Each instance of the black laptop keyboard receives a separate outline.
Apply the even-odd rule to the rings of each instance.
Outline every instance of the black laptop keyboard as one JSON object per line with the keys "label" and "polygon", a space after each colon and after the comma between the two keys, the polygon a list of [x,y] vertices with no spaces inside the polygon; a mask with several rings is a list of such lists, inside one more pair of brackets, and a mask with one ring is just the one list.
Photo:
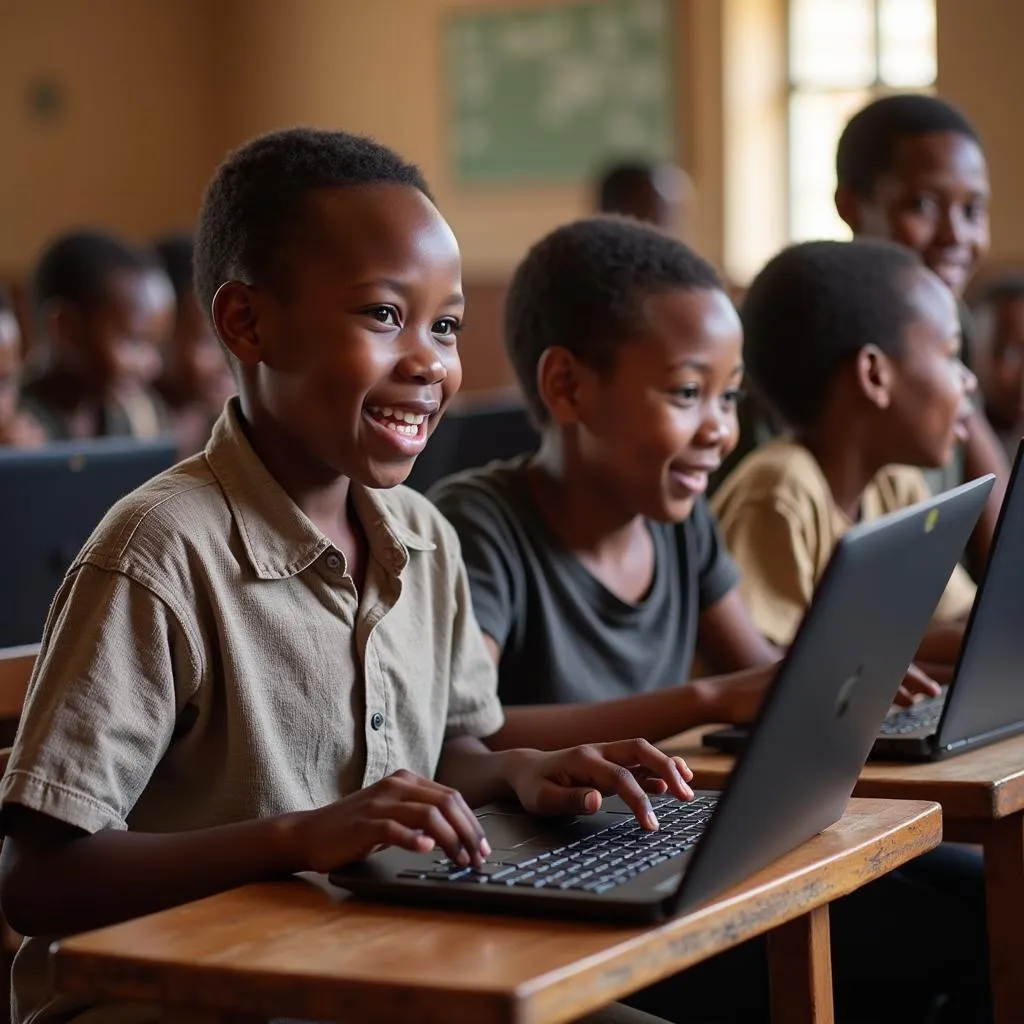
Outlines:
{"label": "black laptop keyboard", "polygon": [[398,877],[452,883],[482,884],[541,889],[572,890],[600,894],[628,881],[639,874],[685,852],[696,844],[704,830],[717,802],[717,796],[700,796],[689,802],[678,801],[673,798],[655,798],[651,800],[659,820],[659,831],[647,832],[631,815],[601,831],[554,849],[524,851],[520,856],[504,854],[502,861],[488,860],[481,869],[464,868],[445,858],[436,862],[428,870],[407,870]]}
{"label": "black laptop keyboard", "polygon": [[889,715],[881,726],[880,731],[882,735],[902,735],[923,730],[933,732],[937,729],[943,710],[945,699],[945,693],[938,697],[925,699],[899,712]]}

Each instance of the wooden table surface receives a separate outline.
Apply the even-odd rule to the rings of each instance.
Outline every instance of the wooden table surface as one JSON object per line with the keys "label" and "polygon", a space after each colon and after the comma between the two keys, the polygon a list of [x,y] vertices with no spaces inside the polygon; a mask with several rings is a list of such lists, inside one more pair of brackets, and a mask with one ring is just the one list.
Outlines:
{"label": "wooden table surface", "polygon": [[[941,803],[947,824],[951,818],[989,820],[1024,811],[1024,738],[1023,734],[1012,738],[937,762],[925,763],[870,762],[863,769],[855,792],[855,796],[926,800]],[[734,757],[702,747],[701,737],[717,726],[703,726],[658,744],[664,749],[683,756],[695,773],[695,785],[719,789],[732,768]]]}
{"label": "wooden table surface", "polygon": [[162,1004],[167,1021],[253,1021],[275,1016],[377,1023],[413,1019],[424,1024],[557,1024],[572,1020],[758,934],[770,932],[773,1017],[788,1024],[832,1022],[827,904],[939,844],[942,814],[934,803],[853,799],[842,821],[698,911],[655,927],[640,928],[399,908],[357,901],[306,878],[250,886],[158,914],[61,941],[53,959],[58,989],[92,1001],[138,1000]]}
{"label": "wooden table surface", "polygon": [[[854,792],[854,796],[935,801],[942,806],[944,839],[982,845],[985,860],[986,906],[991,965],[992,990],[997,1024],[1019,1024],[1024,1018],[1024,971],[1020,967],[1024,946],[1024,734],[931,764],[872,762],[864,768]],[[659,744],[664,749],[683,756],[695,774],[694,785],[719,789],[732,769],[734,757],[709,750],[701,745],[701,736],[715,726],[702,726]]]}

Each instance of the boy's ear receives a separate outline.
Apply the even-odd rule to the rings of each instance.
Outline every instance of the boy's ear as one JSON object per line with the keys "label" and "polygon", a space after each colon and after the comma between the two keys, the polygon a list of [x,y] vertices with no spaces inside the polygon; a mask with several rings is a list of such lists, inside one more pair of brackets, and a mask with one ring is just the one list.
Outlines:
{"label": "boy's ear", "polygon": [[855,368],[857,381],[862,393],[877,409],[884,410],[890,406],[892,398],[892,389],[895,375],[891,360],[876,345],[865,345],[857,352]]}
{"label": "boy's ear", "polygon": [[835,193],[835,206],[840,217],[856,236],[861,233],[861,200],[847,185],[839,185]]}
{"label": "boy's ear", "polygon": [[219,286],[212,302],[212,319],[217,333],[223,343],[242,365],[256,365],[262,361],[263,355],[259,337],[257,296],[250,286],[238,281],[228,281]]}
{"label": "boy's ear", "polygon": [[542,352],[537,371],[537,385],[539,397],[546,408],[553,423],[560,426],[576,422],[579,417],[580,364],[571,352],[561,346],[554,346]]}
{"label": "boy's ear", "polygon": [[74,347],[81,328],[81,311],[74,305],[63,300],[53,299],[46,302],[42,308],[41,315],[45,337],[49,339],[55,347],[61,348]]}

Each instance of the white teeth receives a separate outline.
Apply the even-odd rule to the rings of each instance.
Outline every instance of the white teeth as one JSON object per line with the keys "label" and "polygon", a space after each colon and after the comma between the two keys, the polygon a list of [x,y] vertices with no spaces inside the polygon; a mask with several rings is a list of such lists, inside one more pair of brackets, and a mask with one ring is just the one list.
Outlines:
{"label": "white teeth", "polygon": [[418,426],[410,424],[400,423],[393,421],[384,424],[385,428],[404,436],[415,437],[419,434]]}
{"label": "white teeth", "polygon": [[379,408],[371,408],[369,411],[375,418],[387,420],[393,420],[398,423],[404,423],[416,425],[420,425],[427,419],[426,415],[389,407],[381,407]]}

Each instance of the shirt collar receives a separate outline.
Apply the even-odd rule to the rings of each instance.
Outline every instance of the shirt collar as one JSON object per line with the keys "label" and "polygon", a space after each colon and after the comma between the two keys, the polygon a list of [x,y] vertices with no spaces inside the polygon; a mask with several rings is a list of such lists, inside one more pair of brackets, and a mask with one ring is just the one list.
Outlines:
{"label": "shirt collar", "polygon": [[[287,578],[300,573],[334,545],[298,507],[264,465],[250,444],[241,424],[240,406],[236,397],[230,401],[215,425],[204,454],[225,496],[248,558],[258,578],[267,580]],[[408,550],[432,551],[436,546],[405,523],[384,491],[368,488],[352,482],[353,505],[367,536],[371,554],[397,576],[409,561]]]}

